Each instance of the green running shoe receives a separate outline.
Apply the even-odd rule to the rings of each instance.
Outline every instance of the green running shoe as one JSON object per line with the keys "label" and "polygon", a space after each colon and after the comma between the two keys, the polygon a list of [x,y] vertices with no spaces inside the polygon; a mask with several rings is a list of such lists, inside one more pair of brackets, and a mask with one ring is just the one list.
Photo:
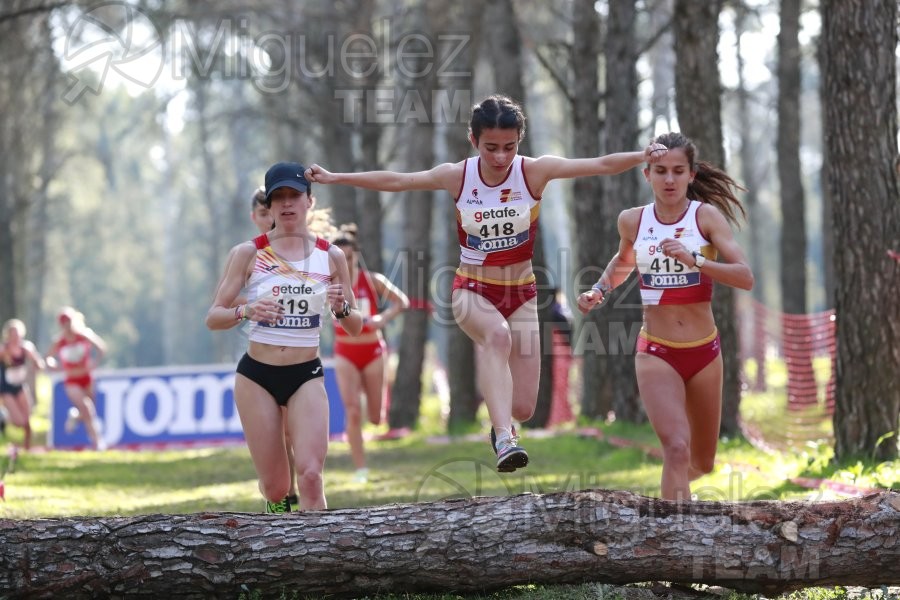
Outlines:
{"label": "green running shoe", "polygon": [[266,500],[264,513],[268,514],[281,514],[291,512],[291,508],[289,500],[287,497],[277,502],[273,502]]}

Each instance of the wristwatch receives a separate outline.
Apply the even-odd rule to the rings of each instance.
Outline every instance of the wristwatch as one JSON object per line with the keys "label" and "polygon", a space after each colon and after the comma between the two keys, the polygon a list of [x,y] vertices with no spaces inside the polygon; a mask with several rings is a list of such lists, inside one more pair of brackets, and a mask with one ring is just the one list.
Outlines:
{"label": "wristwatch", "polygon": [[691,253],[695,260],[695,267],[701,270],[706,261],[706,259],[700,252],[694,251]]}
{"label": "wristwatch", "polygon": [[350,303],[346,300],[344,300],[342,310],[339,314],[333,310],[331,311],[335,319],[339,320],[347,317],[350,315],[351,309]]}

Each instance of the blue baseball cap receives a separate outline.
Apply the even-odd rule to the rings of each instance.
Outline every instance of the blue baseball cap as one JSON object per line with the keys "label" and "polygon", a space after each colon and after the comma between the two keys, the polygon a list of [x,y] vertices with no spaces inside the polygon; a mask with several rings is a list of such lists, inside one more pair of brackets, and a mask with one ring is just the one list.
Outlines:
{"label": "blue baseball cap", "polygon": [[311,187],[304,175],[306,169],[302,164],[293,162],[281,162],[274,165],[266,172],[265,179],[265,187],[266,201],[270,203],[272,193],[277,189],[281,187],[288,187],[301,192],[309,193]]}

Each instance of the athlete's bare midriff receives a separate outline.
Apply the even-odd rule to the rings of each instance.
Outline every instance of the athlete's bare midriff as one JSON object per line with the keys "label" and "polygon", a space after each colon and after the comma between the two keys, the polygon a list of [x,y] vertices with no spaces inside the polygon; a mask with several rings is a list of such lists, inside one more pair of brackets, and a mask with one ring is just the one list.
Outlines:
{"label": "athlete's bare midriff", "polygon": [[315,359],[318,355],[318,346],[314,347],[302,347],[280,346],[273,345],[252,341],[249,344],[247,352],[250,357],[259,362],[274,366],[281,366],[297,364],[307,362]]}
{"label": "athlete's bare midriff", "polygon": [[487,279],[508,282],[518,282],[528,278],[533,275],[533,269],[531,260],[526,260],[508,265],[495,265],[483,266],[461,263],[458,270],[465,276],[470,276],[476,279]]}
{"label": "athlete's bare midriff", "polygon": [[670,341],[677,342],[691,342],[702,339],[711,334],[716,327],[710,301],[690,304],[651,305],[644,307],[643,328],[650,335]]}

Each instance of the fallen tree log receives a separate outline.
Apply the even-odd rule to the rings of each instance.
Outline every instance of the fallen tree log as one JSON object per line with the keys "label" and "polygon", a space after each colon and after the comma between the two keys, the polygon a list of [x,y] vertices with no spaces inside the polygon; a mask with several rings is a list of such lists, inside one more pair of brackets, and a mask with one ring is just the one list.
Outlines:
{"label": "fallen tree log", "polygon": [[518,584],[598,582],[621,583],[648,581],[703,582],[750,592],[772,593],[816,585],[848,585],[872,587],[900,583],[900,492],[884,492],[844,501],[810,503],[766,501],[741,503],[697,502],[679,504],[618,491],[587,490],[540,495],[528,494],[278,515],[235,513],[25,520],[0,520],[0,596],[30,598],[117,596],[235,598],[242,592],[351,596],[393,591],[487,591]]}

